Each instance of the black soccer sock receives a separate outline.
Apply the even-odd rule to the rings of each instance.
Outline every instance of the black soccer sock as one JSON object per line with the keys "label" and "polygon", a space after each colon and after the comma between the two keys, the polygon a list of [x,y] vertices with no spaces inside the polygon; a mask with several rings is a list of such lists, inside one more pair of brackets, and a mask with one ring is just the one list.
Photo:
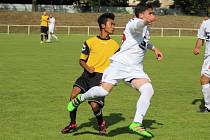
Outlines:
{"label": "black soccer sock", "polygon": [[77,108],[76,109],[70,112],[70,118],[72,123],[76,123],[76,120]]}
{"label": "black soccer sock", "polygon": [[41,41],[43,41],[43,35],[41,33]]}
{"label": "black soccer sock", "polygon": [[45,34],[45,40],[48,40],[48,34]]}
{"label": "black soccer sock", "polygon": [[101,125],[103,123],[103,119],[102,108],[98,109],[100,110],[94,111],[94,115],[95,115],[98,122],[98,125]]}

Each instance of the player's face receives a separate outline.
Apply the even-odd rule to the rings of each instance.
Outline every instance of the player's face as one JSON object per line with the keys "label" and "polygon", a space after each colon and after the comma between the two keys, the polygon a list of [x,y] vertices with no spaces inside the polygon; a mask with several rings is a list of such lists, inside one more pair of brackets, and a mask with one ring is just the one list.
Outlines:
{"label": "player's face", "polygon": [[114,20],[110,19],[108,19],[105,25],[104,30],[106,32],[109,34],[112,34],[114,32],[115,26]]}
{"label": "player's face", "polygon": [[140,13],[139,17],[145,21],[146,21],[150,24],[156,20],[156,15],[155,17],[154,12],[152,8],[150,8],[148,9],[142,13]]}
{"label": "player's face", "polygon": [[48,12],[43,12],[43,16],[44,14],[46,17],[47,13]]}

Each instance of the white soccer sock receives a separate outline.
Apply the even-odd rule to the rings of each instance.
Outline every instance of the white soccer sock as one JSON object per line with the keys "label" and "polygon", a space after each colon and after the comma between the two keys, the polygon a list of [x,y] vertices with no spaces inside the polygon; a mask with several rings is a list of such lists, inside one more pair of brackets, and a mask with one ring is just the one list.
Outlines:
{"label": "white soccer sock", "polygon": [[48,36],[48,40],[51,41],[51,34],[49,32]]}
{"label": "white soccer sock", "polygon": [[204,98],[205,106],[206,107],[209,109],[210,109],[210,85],[208,84],[204,84],[206,85],[202,85],[202,90]]}
{"label": "white soccer sock", "polygon": [[81,96],[81,101],[83,101],[94,98],[99,97],[103,97],[108,95],[108,93],[105,89],[100,86],[96,86],[94,87],[93,87],[83,94]]}
{"label": "white soccer sock", "polygon": [[147,83],[143,85],[139,88],[139,90],[141,93],[141,94],[136,106],[136,113],[133,121],[136,122],[142,123],[144,117],[149,107],[150,103],[150,101],[154,93],[153,87],[152,87],[151,83]]}
{"label": "white soccer sock", "polygon": [[53,37],[57,40],[58,39],[56,35],[54,34],[52,34],[52,38]]}

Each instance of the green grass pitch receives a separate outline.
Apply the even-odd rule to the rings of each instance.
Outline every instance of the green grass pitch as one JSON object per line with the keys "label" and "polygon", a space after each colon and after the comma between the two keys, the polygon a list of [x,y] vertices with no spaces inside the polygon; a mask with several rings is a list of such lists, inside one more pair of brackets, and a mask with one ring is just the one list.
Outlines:
{"label": "green grass pitch", "polygon": [[[79,65],[79,57],[83,42],[89,37],[78,35],[65,36],[59,35],[59,41],[52,43],[39,44],[39,35],[31,35],[13,34],[11,35],[0,35],[0,140],[76,140],[95,140],[99,139],[122,140],[136,140],[143,139],[142,137],[129,132],[127,127],[133,119],[136,103],[139,96],[138,92],[129,87],[122,82],[118,85],[106,99],[106,104],[104,108],[104,116],[108,123],[108,136],[99,136],[93,114],[90,107],[87,103],[83,103],[78,110],[77,122],[78,124],[78,131],[65,135],[61,134],[60,131],[69,121],[68,113],[66,109],[70,91],[75,80],[81,74],[82,70]],[[151,41],[164,52],[165,56],[163,62],[158,62],[152,53],[148,52],[145,59],[145,72],[151,77],[155,93],[144,122],[149,131],[155,135],[154,140],[205,140],[210,139],[209,129],[210,127],[210,114],[204,114],[197,112],[201,104],[202,95],[199,83],[200,70],[202,63],[203,53],[199,56],[193,56],[192,51],[194,46],[195,38],[191,37],[180,38],[166,37],[152,37]],[[113,37],[119,42],[121,37]]]}

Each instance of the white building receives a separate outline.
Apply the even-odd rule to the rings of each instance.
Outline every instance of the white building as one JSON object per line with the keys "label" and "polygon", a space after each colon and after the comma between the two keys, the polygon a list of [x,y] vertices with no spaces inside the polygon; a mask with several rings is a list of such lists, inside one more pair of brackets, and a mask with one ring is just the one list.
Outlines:
{"label": "white building", "polygon": [[[174,0],[159,0],[160,4],[160,7],[163,8],[170,8],[168,7],[174,4]],[[137,5],[140,1],[141,0],[129,0],[128,4],[129,2],[129,6],[133,6]],[[156,0],[148,0],[148,2],[151,1],[149,2],[153,2]]]}
{"label": "white building", "polygon": [[161,4],[160,7],[163,8],[169,8],[169,6],[174,5],[174,0],[159,0],[160,4]]}

